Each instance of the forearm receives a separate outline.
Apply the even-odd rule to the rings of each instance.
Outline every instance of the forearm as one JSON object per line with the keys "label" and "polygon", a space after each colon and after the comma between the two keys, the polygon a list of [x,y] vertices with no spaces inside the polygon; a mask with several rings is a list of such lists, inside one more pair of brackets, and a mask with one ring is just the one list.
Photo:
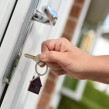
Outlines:
{"label": "forearm", "polygon": [[109,83],[109,56],[92,56],[92,58],[90,60],[89,64],[87,65],[87,69],[85,73],[85,77],[88,79],[94,80],[106,83]]}

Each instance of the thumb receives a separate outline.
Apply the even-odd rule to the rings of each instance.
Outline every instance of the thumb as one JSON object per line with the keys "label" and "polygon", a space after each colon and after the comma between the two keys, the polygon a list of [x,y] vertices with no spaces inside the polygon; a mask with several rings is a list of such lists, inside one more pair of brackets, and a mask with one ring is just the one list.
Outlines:
{"label": "thumb", "polygon": [[39,55],[39,59],[44,62],[54,62],[60,64],[64,64],[66,59],[65,53],[54,51],[48,51],[46,52],[45,52]]}

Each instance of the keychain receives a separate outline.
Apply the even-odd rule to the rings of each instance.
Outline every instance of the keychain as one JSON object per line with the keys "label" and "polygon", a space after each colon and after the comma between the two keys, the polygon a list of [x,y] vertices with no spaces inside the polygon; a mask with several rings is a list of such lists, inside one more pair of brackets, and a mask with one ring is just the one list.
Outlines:
{"label": "keychain", "polygon": [[[39,94],[40,90],[42,86],[42,85],[41,81],[40,76],[44,76],[47,72],[48,70],[48,66],[43,62],[39,60],[38,56],[39,55],[35,56],[29,54],[25,54],[25,57],[32,59],[35,61],[36,61],[35,70],[38,76],[39,77],[35,77],[35,75],[32,80],[30,82],[28,89],[28,91],[32,92],[36,94]],[[38,66],[41,66],[42,69],[45,65],[46,67],[46,69],[44,73],[42,74],[38,72]]]}

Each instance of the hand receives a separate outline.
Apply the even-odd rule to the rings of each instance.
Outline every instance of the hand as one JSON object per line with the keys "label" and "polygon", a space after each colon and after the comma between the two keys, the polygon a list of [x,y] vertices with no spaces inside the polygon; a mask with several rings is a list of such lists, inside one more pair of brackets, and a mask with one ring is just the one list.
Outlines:
{"label": "hand", "polygon": [[87,54],[72,44],[66,39],[65,38],[61,38],[59,39],[49,40],[42,43],[42,47],[41,50],[42,52],[39,56],[40,60],[45,62],[51,69],[53,71],[57,72],[59,74],[66,74],[71,76],[75,78],[81,79],[85,78],[84,72],[87,70],[87,66],[89,65],[89,60],[91,57],[91,56]]}

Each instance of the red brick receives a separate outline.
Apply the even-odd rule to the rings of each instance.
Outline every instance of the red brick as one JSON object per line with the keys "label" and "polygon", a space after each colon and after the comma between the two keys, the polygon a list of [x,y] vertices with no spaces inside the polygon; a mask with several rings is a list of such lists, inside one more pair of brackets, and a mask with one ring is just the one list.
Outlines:
{"label": "red brick", "polygon": [[38,109],[47,109],[49,107],[49,103],[51,98],[51,95],[47,94],[48,93],[43,92],[39,103],[38,105]]}
{"label": "red brick", "polygon": [[69,40],[69,41],[73,38],[71,36],[64,34],[61,36]]}
{"label": "red brick", "polygon": [[46,83],[45,84],[44,92],[49,93],[47,94],[51,94],[54,90],[56,85],[56,81],[53,80],[53,78],[51,79],[47,79]]}
{"label": "red brick", "polygon": [[71,8],[70,16],[71,16],[77,19],[79,18],[81,11],[81,7],[77,5],[74,5],[72,9]]}
{"label": "red brick", "polygon": [[50,70],[49,75],[50,77],[55,79],[59,78],[58,77],[56,72],[51,72]]}
{"label": "red brick", "polygon": [[84,4],[85,0],[75,0],[75,4],[76,3]]}
{"label": "red brick", "polygon": [[77,22],[75,20],[69,19],[68,20],[66,26],[64,30],[64,32],[70,36],[72,36],[74,32]]}
{"label": "red brick", "polygon": [[49,71],[48,77],[45,84],[44,89],[41,96],[38,106],[38,109],[48,109],[49,103],[50,101],[55,88],[57,78],[58,78],[54,73],[50,72]]}

